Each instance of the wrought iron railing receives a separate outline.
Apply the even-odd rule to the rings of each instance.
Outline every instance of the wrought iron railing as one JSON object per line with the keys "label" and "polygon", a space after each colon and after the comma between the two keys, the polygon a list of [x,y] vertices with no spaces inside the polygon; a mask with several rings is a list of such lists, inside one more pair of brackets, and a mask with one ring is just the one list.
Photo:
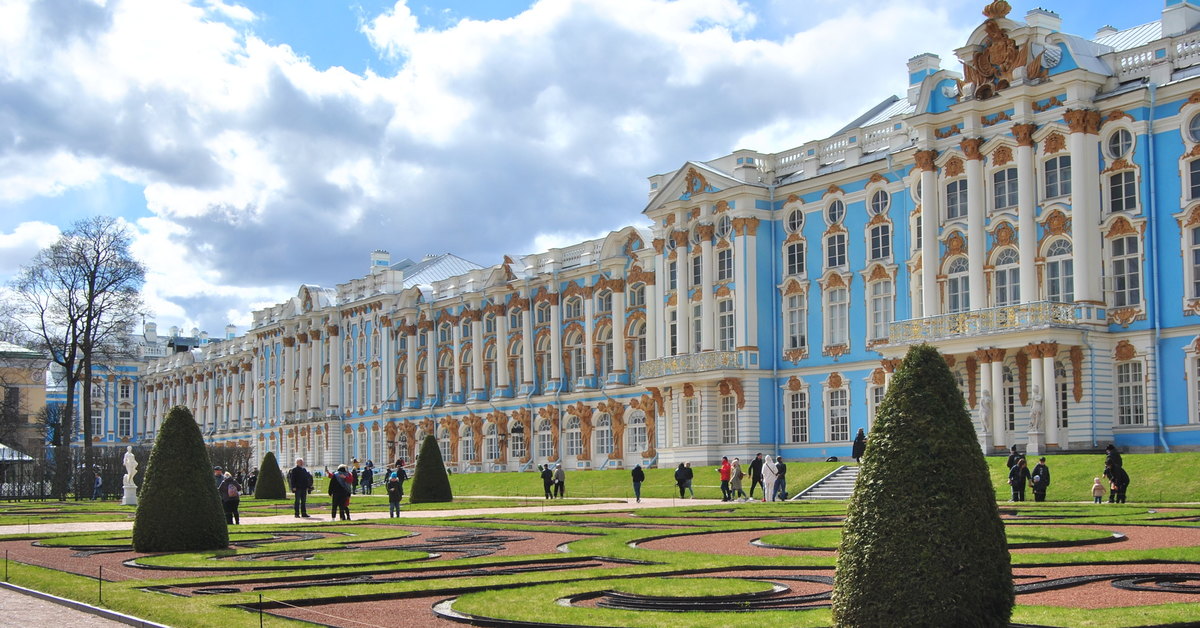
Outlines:
{"label": "wrought iron railing", "polygon": [[1044,301],[984,309],[892,322],[889,327],[889,344],[900,344],[965,336],[973,336],[1058,326],[1073,326],[1077,325],[1076,306],[1071,303]]}

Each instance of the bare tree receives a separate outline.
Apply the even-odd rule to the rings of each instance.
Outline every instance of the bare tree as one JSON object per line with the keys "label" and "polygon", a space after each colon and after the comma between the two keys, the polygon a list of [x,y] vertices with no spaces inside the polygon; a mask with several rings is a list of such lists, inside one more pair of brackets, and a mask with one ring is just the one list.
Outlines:
{"label": "bare tree", "polygon": [[[16,318],[32,341],[33,347],[44,352],[63,370],[66,395],[59,426],[62,446],[69,448],[74,429],[76,385],[83,381],[82,399],[85,417],[90,416],[92,370],[98,359],[112,358],[111,349],[126,345],[125,340],[142,309],[141,291],[146,269],[129,252],[130,237],[124,225],[113,217],[98,216],[78,221],[53,244],[36,255],[29,265],[23,267],[11,285],[19,311]],[[91,460],[92,422],[85,419],[83,425],[85,459]],[[69,456],[59,455],[55,458],[63,465]]]}

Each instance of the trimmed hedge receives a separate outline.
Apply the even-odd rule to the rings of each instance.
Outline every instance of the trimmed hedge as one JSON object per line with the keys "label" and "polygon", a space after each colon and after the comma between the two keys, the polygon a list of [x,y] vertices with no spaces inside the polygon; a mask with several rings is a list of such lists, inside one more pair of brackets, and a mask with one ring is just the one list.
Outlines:
{"label": "trimmed hedge", "polygon": [[255,499],[287,499],[287,492],[283,474],[273,452],[268,451],[264,456],[258,470],[258,478],[254,494]]}
{"label": "trimmed hedge", "polygon": [[410,494],[410,503],[424,503],[449,502],[453,501],[452,490],[437,441],[434,436],[430,435],[423,441],[416,464]]}
{"label": "trimmed hedge", "polygon": [[1008,626],[1014,601],[1010,556],[988,471],[966,404],[942,355],[931,345],[920,345],[910,349],[883,400],[861,464],[859,477],[849,505],[839,549],[832,602],[834,624],[841,626]]}
{"label": "trimmed hedge", "polygon": [[132,536],[134,549],[139,552],[194,551],[228,548],[228,532],[222,505],[201,433],[189,408],[175,405],[167,414],[159,431],[148,462],[136,513]]}

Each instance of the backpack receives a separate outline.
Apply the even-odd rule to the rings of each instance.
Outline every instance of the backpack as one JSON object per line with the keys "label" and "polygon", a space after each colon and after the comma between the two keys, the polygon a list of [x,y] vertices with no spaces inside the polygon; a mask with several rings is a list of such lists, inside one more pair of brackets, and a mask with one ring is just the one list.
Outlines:
{"label": "backpack", "polygon": [[227,487],[227,496],[230,498],[235,498],[239,496],[239,489],[237,484],[230,482]]}

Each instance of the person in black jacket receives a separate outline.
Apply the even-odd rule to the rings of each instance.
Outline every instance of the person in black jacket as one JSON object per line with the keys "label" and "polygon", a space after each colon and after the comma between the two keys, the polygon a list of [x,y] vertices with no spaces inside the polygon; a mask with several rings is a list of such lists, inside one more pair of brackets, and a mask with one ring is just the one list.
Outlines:
{"label": "person in black jacket", "polygon": [[766,494],[766,486],[763,486],[763,461],[762,454],[760,451],[755,457],[749,465],[749,470],[752,482],[749,492],[749,498],[754,499],[754,489],[756,485],[762,487]]}
{"label": "person in black jacket", "polygon": [[218,492],[221,499],[227,523],[227,525],[236,524],[240,524],[239,508],[240,498],[242,488],[230,472],[225,472],[223,476],[223,482],[218,488]]}
{"label": "person in black jacket", "polygon": [[1105,449],[1106,455],[1106,464],[1110,464],[1114,467],[1119,468],[1123,467],[1122,455],[1118,452],[1113,444],[1109,444]]}
{"label": "person in black jacket", "polygon": [[313,479],[311,474],[305,467],[303,458],[296,458],[294,467],[288,471],[286,478],[290,488],[294,493],[294,514],[296,518],[307,518],[306,505],[307,496],[313,487]]}
{"label": "person in black jacket", "polygon": [[865,431],[860,427],[852,444],[852,456],[857,464],[859,462],[865,451],[866,441]]}
{"label": "person in black jacket", "polygon": [[1019,453],[1016,445],[1011,446],[1011,452],[1007,460],[1006,465],[1010,470],[1017,465],[1018,460],[1024,459],[1024,456]]}
{"label": "person in black jacket", "polygon": [[1032,481],[1026,462],[1024,458],[1019,458],[1009,471],[1009,483],[1012,493],[1012,501],[1025,501],[1025,489]]}
{"label": "person in black jacket", "polygon": [[337,519],[340,514],[342,520],[350,520],[349,505],[350,499],[353,492],[353,479],[345,464],[339,466],[336,472],[330,475],[330,480],[328,490],[332,504],[332,518]]}
{"label": "person in black jacket", "polygon": [[680,499],[684,498],[684,494],[687,486],[687,471],[683,463],[680,462],[674,474],[674,478],[679,489]]}
{"label": "person in black jacket", "polygon": [[1050,484],[1050,472],[1046,462],[1045,456],[1039,458],[1039,462],[1034,468],[1031,473],[1034,479],[1033,486],[1034,502],[1045,502],[1047,488]]}
{"label": "person in black jacket", "polygon": [[1115,466],[1111,463],[1106,463],[1104,475],[1110,482],[1110,486],[1111,490],[1109,499],[1109,503],[1126,503],[1126,492],[1127,488],[1130,483],[1130,477],[1121,466]]}
{"label": "person in black jacket", "polygon": [[774,490],[772,492],[771,501],[776,501],[777,496],[780,501],[787,501],[787,496],[786,475],[787,467],[783,460],[782,456],[776,456],[776,471],[777,473]]}
{"label": "person in black jacket", "polygon": [[548,464],[544,465],[539,465],[540,475],[543,482],[544,488],[545,499],[552,499],[553,473]]}
{"label": "person in black jacket", "polygon": [[641,488],[642,484],[645,480],[645,475],[643,470],[640,465],[636,465],[632,471],[631,474],[633,489],[637,503],[640,503]]}

